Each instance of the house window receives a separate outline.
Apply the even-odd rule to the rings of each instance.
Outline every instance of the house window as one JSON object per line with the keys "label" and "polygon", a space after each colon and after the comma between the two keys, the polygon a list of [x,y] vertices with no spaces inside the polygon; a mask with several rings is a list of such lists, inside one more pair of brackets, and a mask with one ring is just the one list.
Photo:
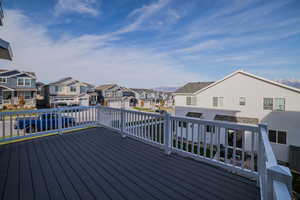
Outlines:
{"label": "house window", "polygon": [[184,122],[180,121],[179,120],[178,125],[179,127],[183,126],[181,127],[186,128],[187,126],[187,122],[182,121]]}
{"label": "house window", "polygon": [[284,131],[278,131],[277,136],[277,143],[282,144],[286,144],[286,139],[287,133]]}
{"label": "house window", "polygon": [[225,97],[213,97],[213,107],[222,107],[223,106],[224,98]]}
{"label": "house window", "polygon": [[269,138],[270,142],[276,143],[279,144],[286,144],[287,132],[283,131],[269,130]]}
{"label": "house window", "polygon": [[263,103],[264,110],[273,110],[273,98],[264,98]]}
{"label": "house window", "polygon": [[206,128],[206,132],[211,133],[215,133],[215,126],[213,126],[207,125]]}
{"label": "house window", "polygon": [[188,117],[199,118],[201,118],[202,114],[202,113],[193,112],[189,112],[185,115]]}
{"label": "house window", "polygon": [[26,91],[24,94],[25,99],[31,99],[31,92],[30,91]]}
{"label": "house window", "polygon": [[7,83],[7,78],[5,77],[0,77],[0,83]]}
{"label": "house window", "polygon": [[239,101],[239,105],[244,106],[246,105],[246,97],[240,97]]}
{"label": "house window", "polygon": [[192,97],[186,97],[186,105],[192,105]]}
{"label": "house window", "polygon": [[274,130],[269,130],[269,138],[270,142],[272,142],[276,143],[276,131]]}
{"label": "house window", "polygon": [[76,87],[72,86],[70,88],[71,93],[72,92],[76,92]]}
{"label": "house window", "polygon": [[20,86],[24,86],[25,85],[24,78],[18,78],[17,81],[17,85]]}
{"label": "house window", "polygon": [[275,98],[274,101],[274,110],[277,111],[285,111],[285,99],[283,98]]}
{"label": "house window", "polygon": [[31,79],[25,79],[25,86],[31,86]]}
{"label": "house window", "polygon": [[55,92],[61,92],[62,91],[62,87],[58,86],[55,86]]}

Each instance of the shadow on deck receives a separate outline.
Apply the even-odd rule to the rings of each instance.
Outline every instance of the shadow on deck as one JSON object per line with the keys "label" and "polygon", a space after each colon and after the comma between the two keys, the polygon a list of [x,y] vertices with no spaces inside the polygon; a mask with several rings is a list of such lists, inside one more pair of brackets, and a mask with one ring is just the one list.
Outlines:
{"label": "shadow on deck", "polygon": [[0,146],[0,199],[34,199],[38,200],[57,199],[68,199],[72,200],[81,199],[85,200],[92,199],[98,199],[102,200],[109,199],[173,199],[260,199],[259,189],[254,182],[247,179],[230,173],[222,169],[173,154],[167,156],[160,149],[129,138],[121,138],[119,134],[104,128],[94,128],[62,135],[56,135],[10,144]]}

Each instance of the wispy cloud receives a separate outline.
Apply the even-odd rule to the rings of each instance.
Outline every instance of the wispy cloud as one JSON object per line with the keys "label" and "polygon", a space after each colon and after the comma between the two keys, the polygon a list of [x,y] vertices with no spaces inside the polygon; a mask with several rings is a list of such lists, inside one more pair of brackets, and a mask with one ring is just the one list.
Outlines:
{"label": "wispy cloud", "polygon": [[55,6],[54,11],[55,15],[60,15],[68,13],[72,13],[87,14],[92,16],[96,16],[100,14],[98,7],[99,7],[98,4],[100,4],[95,1],[97,0],[58,0]]}
{"label": "wispy cloud", "polygon": [[37,72],[39,79],[45,81],[52,81],[65,76],[73,76],[78,79],[96,84],[116,82],[131,87],[138,85],[141,87],[152,87],[164,85],[181,85],[188,81],[202,79],[199,75],[190,72],[184,71],[184,67],[167,55],[152,51],[148,49],[121,45],[113,41],[120,39],[112,35],[85,35],[64,39],[54,40],[49,37],[49,30],[45,27],[30,22],[30,19],[19,11],[7,11],[6,26],[7,28],[0,33],[0,37],[5,38],[11,42],[15,57],[12,63],[1,61],[0,66],[7,68],[15,68]]}
{"label": "wispy cloud", "polygon": [[[132,21],[128,26],[124,27],[117,32],[118,34],[125,33],[133,31],[139,30],[143,27],[141,26],[147,26],[143,23],[151,21],[151,18],[168,5],[171,1],[169,0],[159,0],[156,2],[152,3],[148,5],[144,5],[143,7],[136,9],[129,14],[128,17],[129,20]],[[176,18],[177,19],[180,17],[175,13],[171,13],[169,14],[173,16],[168,16],[171,17],[172,19]]]}

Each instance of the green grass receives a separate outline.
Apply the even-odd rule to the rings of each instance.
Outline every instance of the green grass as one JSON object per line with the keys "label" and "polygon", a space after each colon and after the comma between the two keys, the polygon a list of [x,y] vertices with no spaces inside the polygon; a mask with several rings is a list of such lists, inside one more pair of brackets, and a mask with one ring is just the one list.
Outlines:
{"label": "green grass", "polygon": [[154,112],[152,109],[139,107],[134,107],[135,110],[149,112]]}

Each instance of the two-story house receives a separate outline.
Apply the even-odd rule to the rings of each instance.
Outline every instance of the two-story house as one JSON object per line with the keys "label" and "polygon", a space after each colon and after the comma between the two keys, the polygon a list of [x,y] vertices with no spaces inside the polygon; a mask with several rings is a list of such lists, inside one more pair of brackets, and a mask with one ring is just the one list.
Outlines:
{"label": "two-story house", "polygon": [[89,101],[89,96],[87,93],[92,90],[94,90],[94,86],[93,85],[76,80],[71,77],[67,77],[43,86],[42,92],[44,96],[44,98],[48,107],[62,106],[81,105],[89,105],[90,99]]}
{"label": "two-story house", "polygon": [[0,72],[0,108],[21,107],[29,107],[31,108],[36,106],[36,77],[35,73],[31,72],[27,72],[16,70],[5,70],[1,69]]}
{"label": "two-story house", "polygon": [[118,108],[124,107],[127,108],[134,106],[136,106],[137,102],[134,91],[125,87],[120,86],[116,84],[105,84],[107,85],[102,85],[98,86],[95,90],[98,94],[98,98],[101,104],[106,106]]}
{"label": "two-story house", "polygon": [[137,105],[138,107],[142,107],[152,109],[154,109],[155,103],[156,93],[155,91],[151,89],[137,88],[131,88],[131,89],[135,94],[135,96],[137,100]]}
{"label": "two-story house", "polygon": [[[209,82],[189,83],[175,91],[175,114],[190,117],[196,117],[211,120],[217,120],[231,122],[235,123],[250,124],[267,123],[269,128],[269,137],[278,160],[284,162],[288,162],[289,158],[289,145],[300,145],[300,90],[289,86],[265,79],[243,71],[237,71],[216,82]],[[206,129],[214,130],[213,126]]]}
{"label": "two-story house", "polygon": [[[10,45],[7,41],[3,40],[0,37],[0,59],[3,59],[12,60],[12,53]],[[4,15],[2,7],[2,1],[0,0],[0,26],[3,26],[3,21]]]}

